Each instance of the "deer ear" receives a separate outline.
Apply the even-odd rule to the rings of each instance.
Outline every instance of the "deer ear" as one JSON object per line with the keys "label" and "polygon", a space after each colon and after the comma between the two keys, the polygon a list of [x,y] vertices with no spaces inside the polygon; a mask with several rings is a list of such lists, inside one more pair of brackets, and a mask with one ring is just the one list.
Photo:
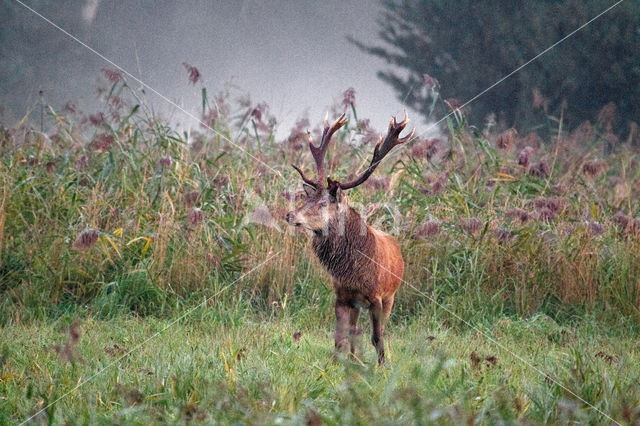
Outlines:
{"label": "deer ear", "polygon": [[317,191],[316,188],[306,183],[303,183],[303,188],[305,192],[308,197],[311,197],[316,194]]}

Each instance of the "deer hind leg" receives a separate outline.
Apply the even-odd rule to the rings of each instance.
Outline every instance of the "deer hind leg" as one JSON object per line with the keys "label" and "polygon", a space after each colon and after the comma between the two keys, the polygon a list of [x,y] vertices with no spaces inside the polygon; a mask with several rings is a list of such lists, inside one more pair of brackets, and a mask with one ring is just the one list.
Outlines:
{"label": "deer hind leg", "polygon": [[378,358],[378,364],[380,365],[385,362],[384,342],[383,336],[384,332],[384,325],[385,319],[382,301],[378,299],[370,306],[370,313],[372,324],[372,343],[376,350]]}
{"label": "deer hind leg", "polygon": [[339,301],[336,301],[335,309],[336,321],[336,328],[334,336],[335,340],[335,349],[337,353],[344,352],[348,349],[349,343],[349,330],[350,312],[352,308],[349,305]]}
{"label": "deer hind leg", "polygon": [[356,356],[355,355],[357,343],[357,337],[360,333],[360,331],[357,327],[357,323],[359,316],[361,310],[357,307],[352,307],[350,311],[349,325],[350,325],[349,333],[350,349],[352,357]]}

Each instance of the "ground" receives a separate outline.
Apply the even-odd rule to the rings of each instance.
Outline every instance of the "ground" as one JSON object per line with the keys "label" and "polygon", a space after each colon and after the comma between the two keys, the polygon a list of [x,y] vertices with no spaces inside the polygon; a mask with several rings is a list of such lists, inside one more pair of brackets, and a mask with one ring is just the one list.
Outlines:
{"label": "ground", "polygon": [[322,309],[312,307],[292,313],[281,307],[268,316],[252,312],[246,306],[220,312],[215,305],[206,304],[174,318],[122,318],[107,320],[86,318],[78,322],[79,337],[76,345],[69,332],[72,319],[64,316],[53,322],[3,328],[0,386],[0,423],[22,422],[45,406],[49,407],[32,419],[37,422],[111,424],[181,423],[188,420],[212,423],[296,424],[323,421],[329,424],[466,423],[492,424],[500,420],[563,423],[571,420],[604,423],[633,417],[630,407],[637,405],[640,357],[635,338],[618,335],[587,321],[573,327],[561,326],[543,314],[524,320],[501,318],[493,323],[454,331],[428,317],[396,318],[388,325],[387,347],[389,362],[382,367],[376,366],[374,349],[368,344],[368,323],[364,328],[358,361],[334,360],[330,323]]}

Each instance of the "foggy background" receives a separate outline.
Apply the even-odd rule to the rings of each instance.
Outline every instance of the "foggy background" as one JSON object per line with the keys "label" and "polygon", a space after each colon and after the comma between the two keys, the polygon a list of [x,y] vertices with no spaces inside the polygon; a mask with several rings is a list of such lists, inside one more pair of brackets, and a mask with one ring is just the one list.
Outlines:
{"label": "foggy background", "polygon": [[[347,40],[347,36],[366,41],[375,39],[377,30],[375,19],[380,11],[378,2],[373,0],[308,2],[278,0],[266,2],[255,0],[233,1],[103,1],[95,0],[39,1],[26,0],[25,3],[192,113],[199,115],[200,88],[189,85],[183,61],[198,67],[211,96],[230,81],[249,93],[254,102],[266,102],[279,121],[278,134],[287,133],[294,121],[307,111],[312,123],[318,122],[332,103],[341,100],[341,92],[352,86],[356,91],[356,105],[359,117],[370,118],[374,128],[383,129],[391,114],[401,113],[404,107],[397,99],[392,88],[377,77],[376,72],[385,68],[385,61],[365,53]],[[110,65],[28,10],[11,0],[1,0],[0,39],[3,62],[13,65],[0,72],[0,122],[11,127],[39,101],[38,92],[43,89],[45,101],[58,108],[72,100],[84,113],[96,112],[101,106],[96,100],[96,89],[101,69]],[[148,92],[155,108],[177,123],[194,124],[187,116],[163,100]]]}

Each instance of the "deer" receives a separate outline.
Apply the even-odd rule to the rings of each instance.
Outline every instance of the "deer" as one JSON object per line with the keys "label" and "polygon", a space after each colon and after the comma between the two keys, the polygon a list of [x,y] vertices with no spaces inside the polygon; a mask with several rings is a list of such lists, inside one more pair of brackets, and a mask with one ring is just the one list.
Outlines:
{"label": "deer", "polygon": [[334,133],[348,122],[343,113],[330,127],[326,119],[318,146],[309,135],[309,147],[316,166],[316,179],[309,179],[300,167],[292,165],[302,178],[305,195],[304,204],[286,214],[285,219],[289,225],[306,230],[311,235],[311,247],[318,260],[331,277],[331,283],[336,296],[335,305],[336,328],[334,335],[336,356],[349,350],[351,357],[355,358],[357,337],[360,333],[357,324],[361,309],[368,309],[372,326],[371,343],[376,349],[378,366],[385,363],[384,337],[385,325],[391,313],[396,293],[400,285],[404,271],[404,263],[399,244],[393,236],[369,226],[357,211],[348,204],[342,192],[363,184],[372,174],[382,160],[395,146],[403,144],[413,137],[415,128],[406,137],[399,137],[409,120],[405,111],[404,119],[398,122],[395,116],[391,118],[385,139],[380,137],[374,149],[371,161],[366,169],[349,182],[341,182],[325,175],[324,159]]}

